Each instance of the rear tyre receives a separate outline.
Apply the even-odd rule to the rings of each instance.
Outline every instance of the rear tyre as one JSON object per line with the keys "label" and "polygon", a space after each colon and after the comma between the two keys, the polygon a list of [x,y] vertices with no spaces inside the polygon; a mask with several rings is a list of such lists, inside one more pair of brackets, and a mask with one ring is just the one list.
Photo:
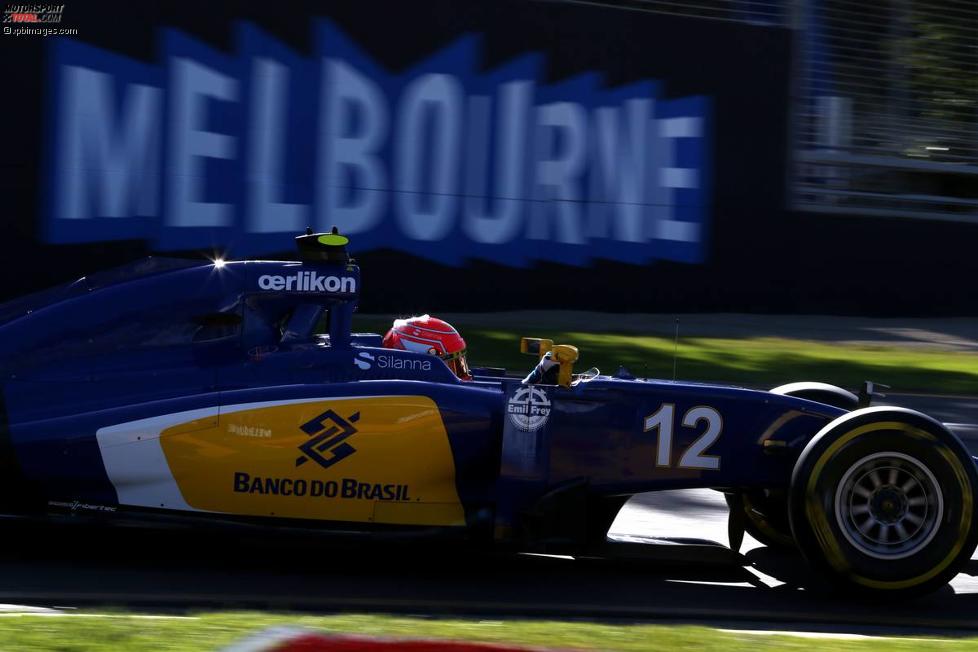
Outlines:
{"label": "rear tyre", "polygon": [[791,533],[788,511],[788,501],[787,492],[780,490],[754,490],[724,495],[731,511],[738,510],[742,515],[746,532],[763,545],[773,548],[794,548],[794,540]]}
{"label": "rear tyre", "polygon": [[974,504],[978,482],[975,464],[961,442],[940,423],[922,414],[901,408],[879,407],[861,409],[836,419],[820,431],[805,448],[794,467],[789,500],[790,526],[798,546],[810,563],[838,585],[863,591],[898,596],[921,594],[945,584],[971,556],[978,540]]}

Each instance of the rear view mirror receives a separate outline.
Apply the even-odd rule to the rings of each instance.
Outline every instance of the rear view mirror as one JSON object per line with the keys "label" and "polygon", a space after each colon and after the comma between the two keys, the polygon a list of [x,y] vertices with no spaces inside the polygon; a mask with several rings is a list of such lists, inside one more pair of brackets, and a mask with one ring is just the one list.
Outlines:
{"label": "rear view mirror", "polygon": [[540,357],[552,349],[553,345],[553,341],[549,339],[531,338],[523,337],[520,342],[520,351],[524,354]]}

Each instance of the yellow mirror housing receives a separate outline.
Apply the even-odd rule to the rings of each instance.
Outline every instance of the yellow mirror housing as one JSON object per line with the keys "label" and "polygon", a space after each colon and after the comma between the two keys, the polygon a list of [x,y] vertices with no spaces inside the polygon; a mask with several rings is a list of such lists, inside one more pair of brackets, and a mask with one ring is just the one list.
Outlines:
{"label": "yellow mirror housing", "polygon": [[560,363],[574,363],[578,360],[579,354],[577,347],[570,345],[559,344],[561,345],[552,345],[552,356],[554,360]]}
{"label": "yellow mirror housing", "polygon": [[561,345],[552,345],[552,358],[560,365],[558,377],[558,384],[565,387],[570,386],[574,363],[579,359],[579,353],[577,347],[570,345]]}
{"label": "yellow mirror housing", "polygon": [[552,360],[559,364],[558,379],[558,384],[566,387],[570,386],[574,363],[578,360],[579,354],[577,347],[571,345],[555,344],[549,339],[523,337],[520,341],[520,349],[521,353],[541,358],[550,351]]}
{"label": "yellow mirror housing", "polygon": [[522,337],[520,343],[520,349],[521,353],[541,357],[553,349],[553,341],[549,339],[533,338]]}

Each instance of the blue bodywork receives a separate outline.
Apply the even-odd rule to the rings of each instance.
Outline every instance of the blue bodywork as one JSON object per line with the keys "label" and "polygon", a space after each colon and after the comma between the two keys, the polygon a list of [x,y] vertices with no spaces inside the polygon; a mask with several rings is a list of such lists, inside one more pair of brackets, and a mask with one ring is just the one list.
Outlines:
{"label": "blue bodywork", "polygon": [[[95,433],[105,426],[159,415],[223,405],[302,398],[412,394],[430,397],[438,406],[451,445],[457,488],[470,534],[502,541],[568,541],[579,528],[605,528],[616,507],[586,523],[596,502],[619,506],[625,497],[641,492],[688,487],[737,488],[787,488],[796,456],[815,433],[845,410],[802,399],[735,387],[604,375],[580,378],[569,387],[536,386],[549,404],[549,416],[535,429],[520,428],[507,412],[521,381],[487,371],[470,381],[459,380],[437,357],[380,348],[380,336],[350,332],[360,286],[360,270],[352,263],[247,261],[218,264],[149,259],[0,306],[0,371],[3,421],[0,425],[0,471],[8,513],[51,513],[53,503],[103,507],[124,512],[103,465]],[[717,469],[684,468],[674,460],[704,434],[704,424],[676,425],[670,464],[657,466],[657,433],[646,429],[644,420],[668,403],[678,418],[700,405],[722,414],[722,432],[707,452],[718,459]],[[315,286],[325,276],[346,284],[331,290]],[[304,278],[308,279],[279,289],[276,279]]]}

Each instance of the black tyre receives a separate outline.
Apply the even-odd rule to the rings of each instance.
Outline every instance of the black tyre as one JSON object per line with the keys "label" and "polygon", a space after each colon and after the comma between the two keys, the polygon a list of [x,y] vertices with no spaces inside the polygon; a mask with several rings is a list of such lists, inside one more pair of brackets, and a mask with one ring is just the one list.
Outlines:
{"label": "black tyre", "polygon": [[973,460],[959,440],[940,423],[915,411],[890,407],[864,408],[836,419],[820,431],[804,449],[793,470],[789,500],[790,524],[796,543],[807,559],[836,583],[863,591],[896,595],[920,594],[945,584],[973,554],[978,536],[974,512],[978,478]]}
{"label": "black tyre", "polygon": [[794,548],[794,543],[788,513],[788,496],[784,490],[755,490],[724,495],[730,510],[738,510],[744,515],[744,530],[763,545],[773,548]]}

